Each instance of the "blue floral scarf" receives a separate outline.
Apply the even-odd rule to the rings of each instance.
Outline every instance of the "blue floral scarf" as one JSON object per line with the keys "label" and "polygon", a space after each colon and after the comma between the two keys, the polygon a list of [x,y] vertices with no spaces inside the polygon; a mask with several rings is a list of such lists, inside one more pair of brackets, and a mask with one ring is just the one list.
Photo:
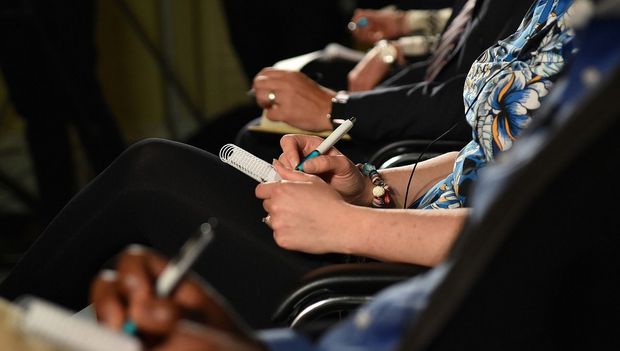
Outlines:
{"label": "blue floral scarf", "polygon": [[465,117],[473,129],[473,140],[460,151],[455,162],[453,172],[434,186],[425,194],[413,203],[412,208],[457,208],[466,206],[468,193],[472,182],[478,178],[478,172],[499,153],[510,148],[521,132],[531,121],[532,112],[540,107],[541,103],[566,62],[573,53],[572,40],[574,33],[566,24],[572,0],[538,0],[532,7],[515,33],[486,50],[472,65],[464,86]]}

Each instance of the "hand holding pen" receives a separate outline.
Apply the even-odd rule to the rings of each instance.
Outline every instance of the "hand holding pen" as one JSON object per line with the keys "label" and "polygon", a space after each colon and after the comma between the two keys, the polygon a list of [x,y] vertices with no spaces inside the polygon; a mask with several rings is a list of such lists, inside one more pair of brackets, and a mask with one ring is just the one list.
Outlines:
{"label": "hand holding pen", "polygon": [[236,328],[234,319],[230,317],[223,307],[219,307],[219,298],[209,289],[205,288],[205,283],[190,276],[187,272],[191,265],[210,241],[213,235],[211,224],[205,222],[185,244],[176,258],[169,261],[147,248],[135,245],[124,251],[118,258],[115,271],[105,270],[95,280],[91,288],[91,299],[98,318],[102,323],[119,330],[124,328],[125,332],[155,335],[170,331],[182,316],[183,311],[198,311],[197,315],[204,313],[209,321],[224,329]]}
{"label": "hand holding pen", "polygon": [[[335,147],[331,148],[319,156],[308,159],[303,164],[304,173],[316,175],[320,177],[339,193],[346,202],[357,205],[368,205],[372,199],[372,190],[368,178],[361,174],[358,167]],[[283,152],[279,157],[278,163],[289,170],[286,174],[281,174],[285,180],[295,176],[289,173],[299,164],[304,155],[312,154],[324,140],[316,136],[296,134],[283,136],[280,142]]]}
{"label": "hand holding pen", "polygon": [[395,39],[409,33],[408,24],[406,17],[406,13],[393,7],[389,7],[380,10],[364,9],[356,9],[352,18],[347,26],[353,36],[359,43],[371,45],[382,39]]}
{"label": "hand holding pen", "polygon": [[[171,260],[157,277],[154,290],[156,297],[162,299],[167,298],[176,287],[205,248],[213,238],[213,228],[211,223],[204,223],[199,226],[197,231],[187,240],[180,250],[177,256]],[[125,333],[130,334],[136,334],[138,327],[136,322],[129,317],[124,323],[122,328]]]}
{"label": "hand holding pen", "polygon": [[303,166],[304,162],[325,153],[335,145],[347,132],[351,130],[356,119],[354,116],[342,122],[321,144],[319,144],[312,152],[307,155],[296,165],[295,169],[299,171],[303,171],[304,170]]}
{"label": "hand holding pen", "polygon": [[[137,327],[137,334],[147,350],[152,348],[171,350],[204,349],[211,345],[224,341],[232,344],[234,349],[255,350],[263,350],[258,341],[249,333],[246,325],[230,312],[223,300],[212,288],[192,274],[170,275],[178,278],[164,278],[159,288],[154,284],[170,266],[183,267],[184,258],[174,261],[169,261],[154,251],[145,247],[133,246],[119,255],[114,271],[104,271],[96,278],[91,287],[91,299],[99,322],[113,329],[120,330],[124,322],[131,320]],[[169,294],[166,298],[156,296],[158,291],[162,295],[167,289]],[[189,250],[183,257],[193,256]],[[189,247],[199,248],[193,244]]]}

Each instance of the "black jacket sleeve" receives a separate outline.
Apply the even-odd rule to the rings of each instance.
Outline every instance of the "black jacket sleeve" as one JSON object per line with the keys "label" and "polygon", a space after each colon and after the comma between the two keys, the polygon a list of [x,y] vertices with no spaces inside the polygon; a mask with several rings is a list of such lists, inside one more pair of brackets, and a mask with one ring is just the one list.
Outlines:
{"label": "black jacket sleeve", "polygon": [[352,93],[343,109],[345,116],[354,116],[357,120],[354,127],[350,132],[353,138],[360,141],[380,141],[410,139],[434,139],[454,125],[458,125],[445,139],[469,141],[471,137],[471,129],[465,121],[462,95],[465,75],[459,75],[442,83],[419,83],[396,87],[376,89],[366,92]]}

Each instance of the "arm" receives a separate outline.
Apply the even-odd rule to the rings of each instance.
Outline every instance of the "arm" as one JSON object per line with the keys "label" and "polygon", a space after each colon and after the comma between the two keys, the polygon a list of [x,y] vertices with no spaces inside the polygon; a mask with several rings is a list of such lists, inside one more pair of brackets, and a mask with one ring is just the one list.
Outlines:
{"label": "arm", "polygon": [[450,152],[431,159],[420,162],[416,168],[411,182],[406,206],[403,206],[404,199],[408,181],[414,166],[411,165],[380,170],[379,171],[385,181],[392,189],[392,197],[397,208],[409,207],[412,203],[434,185],[452,172],[453,168],[454,162],[458,154],[457,152]]}
{"label": "arm", "polygon": [[445,210],[407,210],[377,209],[357,206],[346,203],[332,188],[317,177],[293,171],[285,172],[280,173],[288,181],[260,184],[256,189],[256,196],[263,200],[263,206],[271,218],[271,225],[276,243],[285,249],[315,254],[336,253],[351,254],[375,258],[384,261],[402,262],[433,266],[444,258],[460,230],[463,223],[469,212],[463,209]]}
{"label": "arm", "polygon": [[256,187],[256,196],[263,201],[263,207],[270,216],[274,239],[279,246],[289,250],[301,251],[314,254],[335,253],[351,254],[371,257],[386,261],[394,261],[427,265],[433,265],[442,260],[450,247],[468,213],[468,210],[394,210],[378,209],[356,206],[346,202],[335,189],[316,176],[288,169],[278,161],[274,161],[274,165],[284,181],[261,184]]}
{"label": "arm", "polygon": [[[413,138],[429,139],[438,136],[456,123],[459,127],[453,131],[449,137],[460,140],[468,140],[471,136],[471,130],[463,118],[463,94],[464,75],[459,75],[443,83],[422,83],[396,87],[374,89],[370,91],[351,94],[346,103],[331,102],[337,93],[317,84],[300,72],[286,71],[270,68],[266,68],[257,75],[253,83],[257,103],[266,110],[266,117],[272,120],[285,122],[295,127],[311,131],[327,130],[332,128],[328,115],[337,118],[347,118],[353,116],[357,118],[356,126],[350,132],[352,137],[359,140],[372,142]],[[271,101],[268,97],[272,92],[276,95],[275,101]]]}
{"label": "arm", "polygon": [[343,116],[353,116],[357,117],[356,126],[349,132],[352,137],[361,141],[375,142],[389,140],[400,140],[410,138],[430,139],[440,135],[457,122],[460,126],[451,134],[457,139],[465,140],[471,138],[471,130],[463,118],[463,100],[462,95],[465,75],[458,75],[442,83],[420,83],[391,87],[383,87],[364,92],[351,93],[346,103],[332,105],[332,114],[339,119]]}
{"label": "arm", "polygon": [[341,217],[351,222],[340,227],[340,238],[337,242],[341,252],[351,254],[374,258],[382,261],[411,263],[429,266],[433,266],[442,261],[452,245],[469,213],[469,209],[433,210],[409,210],[375,209],[349,205]]}

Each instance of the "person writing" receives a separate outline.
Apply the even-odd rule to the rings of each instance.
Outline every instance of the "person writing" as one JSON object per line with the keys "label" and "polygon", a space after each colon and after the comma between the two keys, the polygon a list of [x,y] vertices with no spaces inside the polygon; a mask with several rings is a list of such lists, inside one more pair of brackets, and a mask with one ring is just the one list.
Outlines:
{"label": "person writing", "polygon": [[[425,274],[389,288],[341,323],[331,327],[314,343],[295,330],[285,329],[254,332],[229,310],[222,298],[199,278],[192,274],[183,280],[169,299],[156,299],[152,283],[166,267],[166,259],[151,250],[135,246],[121,254],[114,271],[103,271],[91,285],[91,298],[101,322],[117,330],[128,317],[136,321],[143,336],[150,336],[147,346],[161,350],[343,350],[384,350],[411,349],[411,343],[398,345],[406,338],[423,337],[437,349],[459,349],[464,345],[477,349],[562,349],[573,347],[584,349],[606,349],[618,344],[616,328],[618,303],[616,277],[619,264],[616,252],[619,237],[605,227],[616,211],[610,206],[593,206],[587,201],[571,202],[575,195],[591,193],[591,182],[574,182],[575,178],[602,181],[608,176],[603,170],[613,168],[614,158],[608,154],[593,159],[590,153],[582,151],[613,144],[612,134],[618,119],[618,105],[600,108],[600,102],[607,103],[617,85],[620,50],[608,44],[619,32],[617,6],[601,0],[602,7],[595,9],[596,17],[578,36],[585,44],[554,99],[549,101],[538,121],[501,163],[491,166],[483,177],[495,184],[491,188],[478,183],[474,201],[481,210],[470,220],[459,249],[453,250],[449,260]],[[507,224],[492,218],[492,203],[499,199],[506,199],[507,185],[527,181],[543,153],[558,158],[553,147],[560,140],[575,144],[565,136],[572,135],[575,125],[586,126],[589,134],[598,128],[590,126],[593,121],[599,122],[606,120],[595,138],[570,154],[572,172],[568,176],[562,163],[549,166],[557,176],[544,175],[544,182],[557,183],[541,191],[528,191],[530,205],[545,212],[535,216],[540,231],[513,228],[508,236],[496,241],[496,245],[478,245],[480,237],[501,238],[502,230],[489,230],[489,224]],[[559,206],[551,210],[537,199],[553,193]],[[481,275],[471,259],[492,252],[491,259],[482,264]],[[608,111],[604,119],[587,112],[593,109]],[[582,215],[564,218],[567,208]],[[570,191],[556,191],[565,184],[574,184]],[[591,4],[584,1],[583,13],[589,13]],[[598,72],[600,76],[584,79],[588,72]],[[589,235],[583,235],[582,228],[596,229]],[[185,320],[187,311],[192,311],[193,321]],[[519,216],[536,210],[516,210]],[[527,265],[517,261],[526,257],[530,261]],[[465,291],[457,286],[476,286]],[[427,333],[414,333],[425,327]],[[533,263],[542,265],[532,271]],[[456,309],[449,305],[457,300]],[[585,159],[590,167],[582,167]],[[511,199],[501,201],[506,205]]]}
{"label": "person writing", "polygon": [[[306,136],[288,136],[282,139],[283,155],[273,164],[284,181],[255,185],[248,177],[223,164],[214,156],[182,144],[166,141],[145,141],[133,146],[65,207],[0,286],[0,295],[11,298],[31,293],[75,309],[86,304],[85,286],[101,265],[128,243],[145,244],[169,254],[184,241],[184,236],[207,217],[219,218],[219,235],[195,265],[195,270],[227,298],[242,316],[253,326],[269,326],[269,316],[281,296],[304,273],[323,264],[352,260],[349,255],[435,266],[445,256],[468,213],[469,189],[479,171],[499,153],[509,148],[529,121],[571,53],[572,32],[563,20],[570,1],[539,0],[526,17],[518,32],[487,51],[473,66],[465,88],[466,118],[475,127],[474,140],[459,153],[451,153],[420,163],[416,168],[414,180],[409,187],[410,166],[376,172],[371,167],[363,167],[363,172],[335,149],[304,163],[305,173],[292,170],[301,158],[316,148],[319,139]],[[245,299],[245,291],[258,291],[255,301]],[[260,222],[266,211],[269,215],[272,229]],[[408,209],[368,208],[394,204]],[[550,55],[557,59],[552,62],[542,59]],[[533,48],[539,48],[536,55],[531,55]],[[550,12],[558,15],[549,20]],[[262,202],[253,199],[254,192]]]}

